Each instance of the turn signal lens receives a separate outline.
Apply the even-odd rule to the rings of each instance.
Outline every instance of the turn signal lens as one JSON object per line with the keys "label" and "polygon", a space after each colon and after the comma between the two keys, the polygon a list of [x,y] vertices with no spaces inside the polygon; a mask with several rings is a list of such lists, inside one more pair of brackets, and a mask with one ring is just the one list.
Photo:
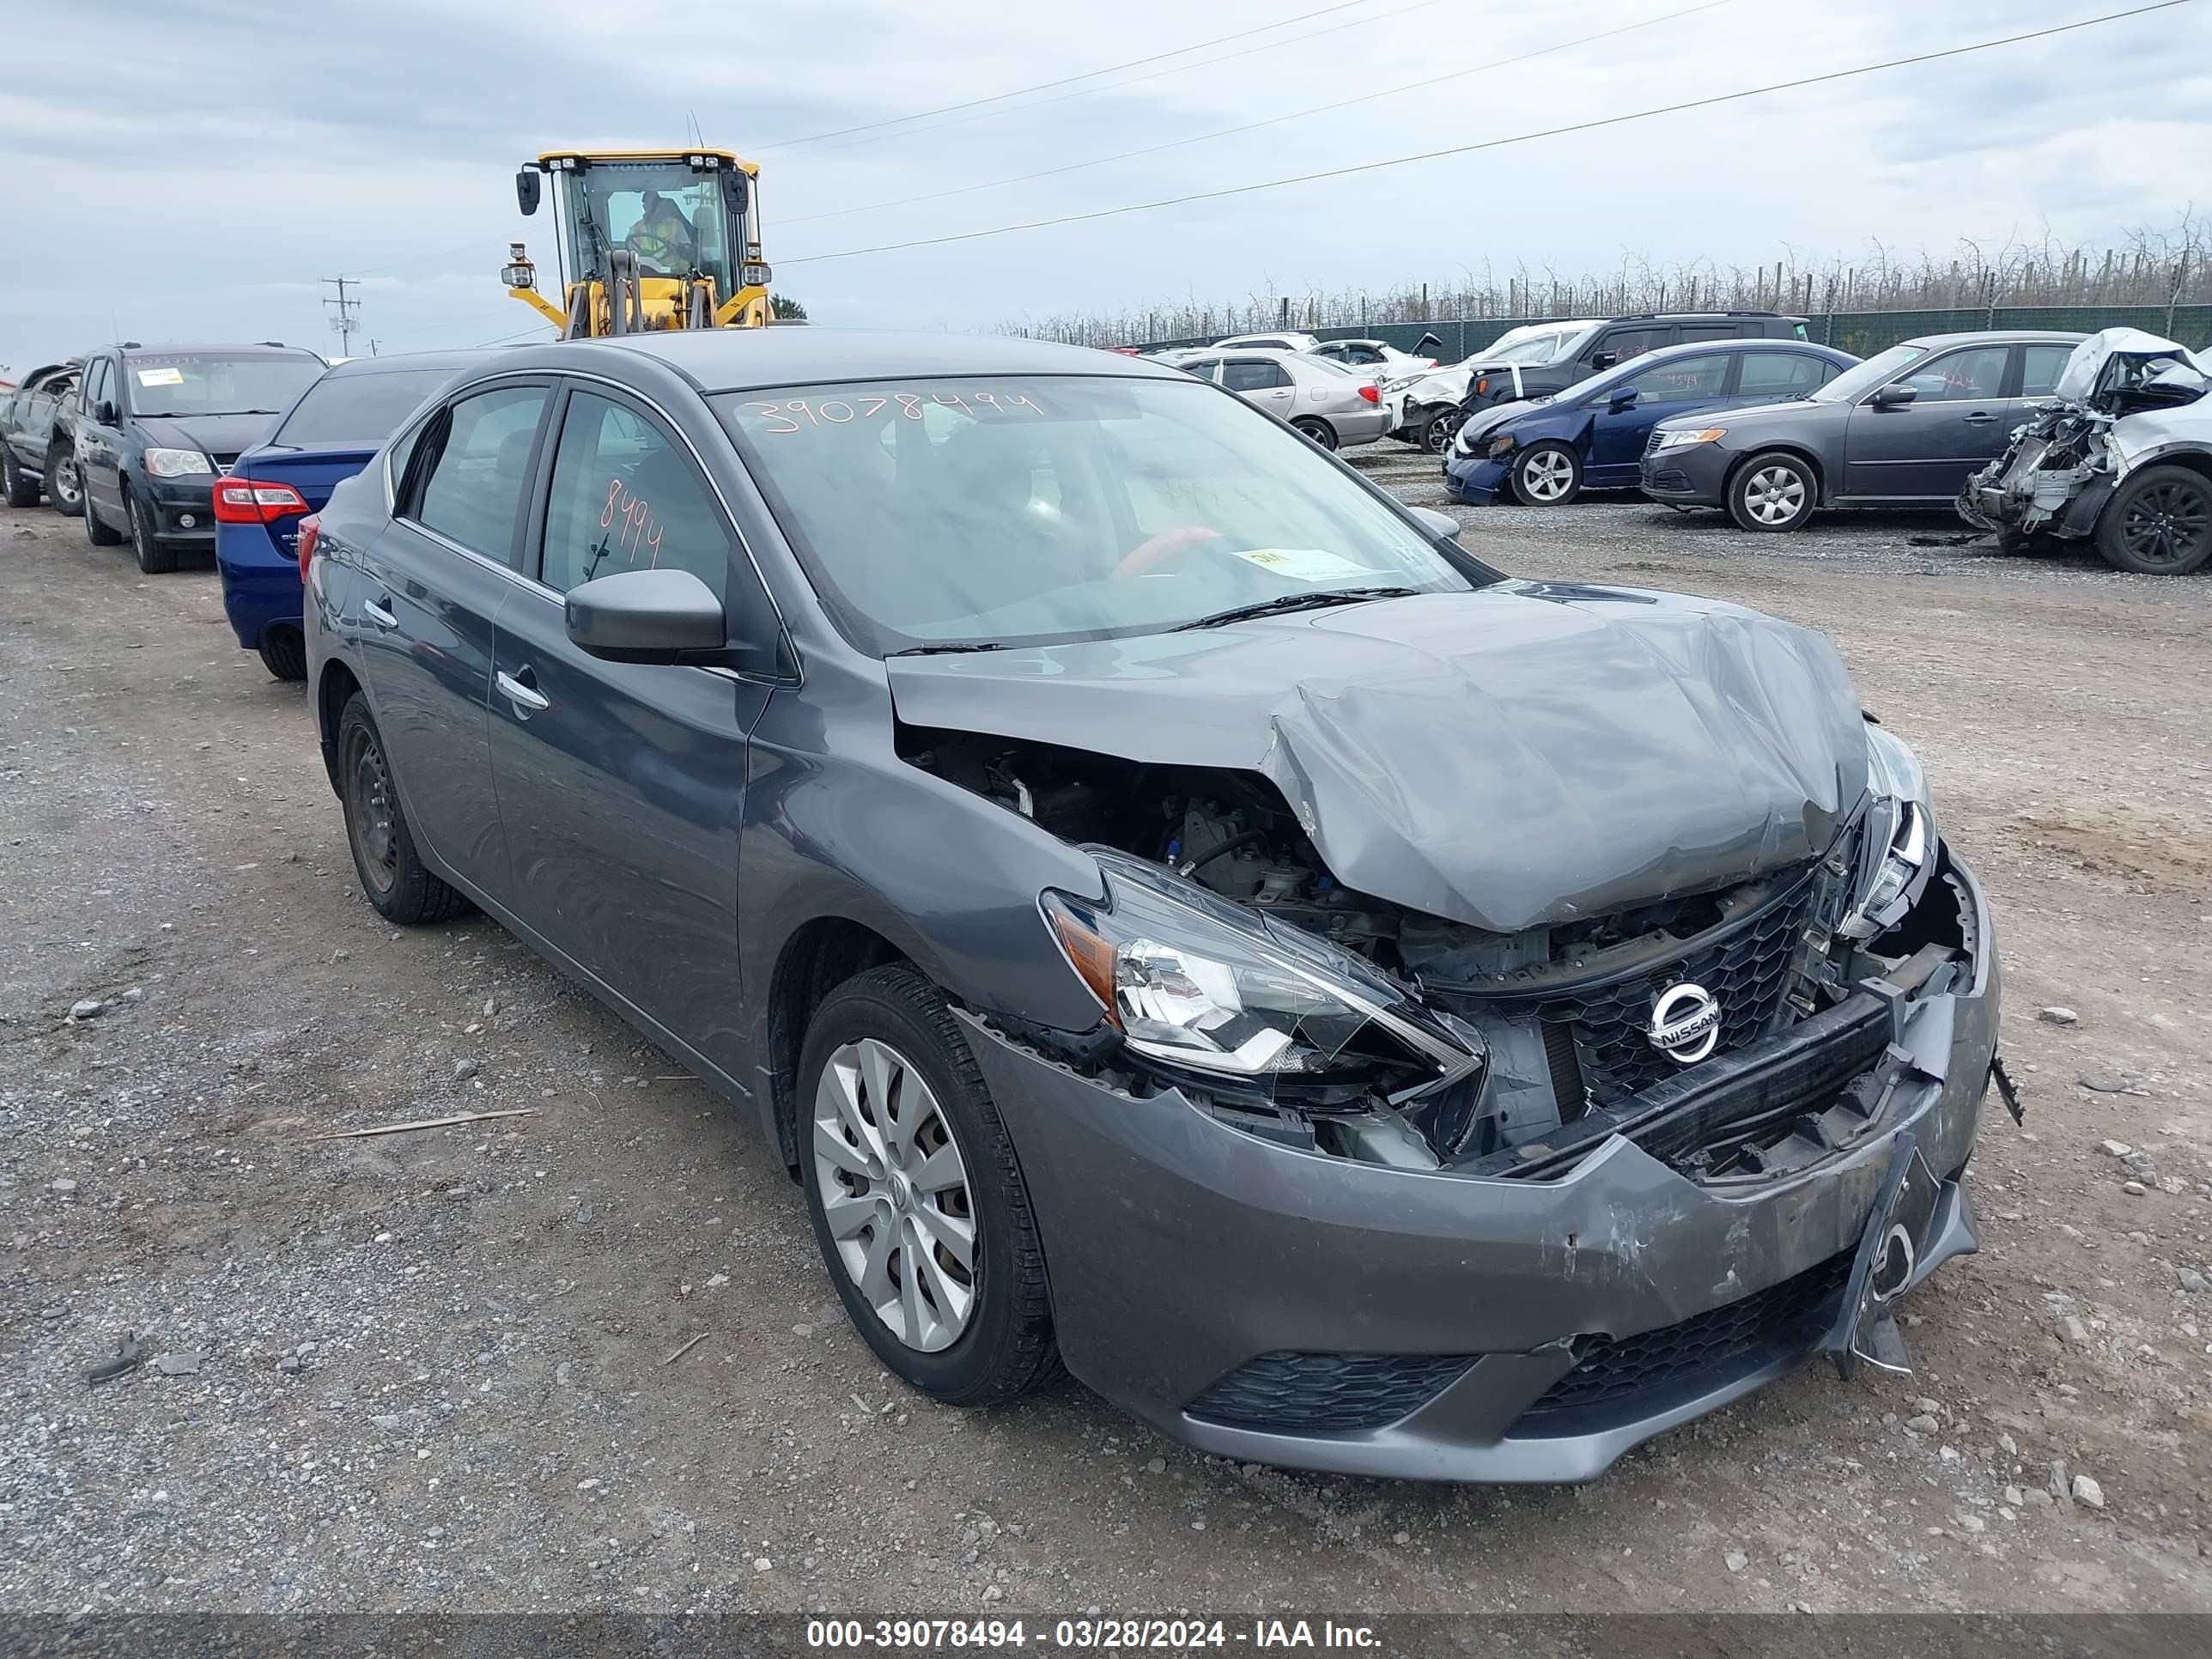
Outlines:
{"label": "turn signal lens", "polygon": [[297,551],[298,562],[302,584],[307,581],[310,565],[319,541],[319,517],[310,515],[302,520],[298,529]]}
{"label": "turn signal lens", "polygon": [[1359,395],[1366,401],[1371,404],[1379,404],[1378,388],[1373,384],[1362,386],[1358,390]]}
{"label": "turn signal lens", "polygon": [[213,510],[218,523],[272,523],[284,517],[307,514],[310,507],[295,489],[287,484],[263,483],[248,478],[232,477],[217,481],[213,492]]}

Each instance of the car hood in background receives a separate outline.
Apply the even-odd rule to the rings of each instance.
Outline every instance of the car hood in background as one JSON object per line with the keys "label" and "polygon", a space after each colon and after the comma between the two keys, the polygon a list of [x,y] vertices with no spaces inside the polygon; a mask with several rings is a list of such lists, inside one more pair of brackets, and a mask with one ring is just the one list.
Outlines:
{"label": "car hood in background", "polygon": [[149,444],[157,447],[199,451],[210,454],[236,454],[256,445],[275,425],[277,416],[259,414],[229,414],[178,416],[133,416],[131,423]]}
{"label": "car hood in background", "polygon": [[1507,933],[1748,878],[1823,854],[1866,789],[1868,761],[1863,716],[1839,657],[1821,635],[1724,603],[1620,589],[1510,581],[1467,594],[1429,595],[1162,635],[887,662],[897,714],[910,724],[1053,744],[1143,763],[1258,771],[1276,784],[1335,876],[1353,889],[1439,916]]}

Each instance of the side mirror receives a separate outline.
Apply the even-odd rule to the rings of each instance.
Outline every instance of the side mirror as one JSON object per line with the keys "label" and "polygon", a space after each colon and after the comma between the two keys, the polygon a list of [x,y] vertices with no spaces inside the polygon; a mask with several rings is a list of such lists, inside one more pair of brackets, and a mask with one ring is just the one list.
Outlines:
{"label": "side mirror", "polygon": [[1634,407],[1638,401],[1640,394],[1637,389],[1632,386],[1626,386],[1613,389],[1608,401],[1608,411],[1613,413],[1620,413]]}
{"label": "side mirror", "polygon": [[690,572],[671,568],[618,572],[583,583],[568,593],[565,604],[566,630],[572,642],[602,659],[619,662],[672,664],[695,654],[720,653],[726,644],[724,606],[702,580]]}
{"label": "side mirror", "polygon": [[1869,400],[1872,406],[1878,409],[1901,407],[1913,403],[1917,398],[1917,388],[1908,385],[1893,384],[1881,388],[1875,392]]}
{"label": "side mirror", "polygon": [[1598,371],[1615,366],[1620,361],[1619,352],[1609,349],[1598,352],[1590,359],[1590,367],[1593,371]]}
{"label": "side mirror", "polygon": [[728,212],[734,216],[742,216],[747,210],[749,197],[747,176],[742,169],[732,166],[720,173],[724,204]]}
{"label": "side mirror", "polygon": [[520,213],[525,216],[534,216],[541,202],[542,176],[535,167],[525,167],[517,172],[515,181],[517,200]]}
{"label": "side mirror", "polygon": [[1412,516],[1437,540],[1456,537],[1462,527],[1458,520],[1449,514],[1432,508],[1414,507],[1408,509]]}
{"label": "side mirror", "polygon": [[116,404],[112,399],[101,399],[95,406],[93,412],[95,423],[103,426],[118,425],[119,412]]}

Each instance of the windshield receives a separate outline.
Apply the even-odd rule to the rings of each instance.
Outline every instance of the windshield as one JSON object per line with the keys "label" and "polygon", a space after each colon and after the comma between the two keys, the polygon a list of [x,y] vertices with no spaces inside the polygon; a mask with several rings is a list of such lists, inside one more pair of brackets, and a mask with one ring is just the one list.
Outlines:
{"label": "windshield", "polygon": [[719,173],[696,173],[680,160],[672,161],[596,161],[587,170],[556,173],[568,194],[571,233],[570,270],[605,276],[608,248],[626,248],[636,254],[641,275],[678,277],[695,269],[714,277],[717,294],[726,298],[735,291],[735,271]]}
{"label": "windshield", "polygon": [[415,409],[460,371],[454,367],[329,374],[310,389],[269,441],[295,447],[379,447]]}
{"label": "windshield", "polygon": [[1165,631],[1241,607],[1360,587],[1462,592],[1474,584],[1391,507],[1281,422],[1205,386],[1187,381],[1068,376],[922,380],[720,394],[710,399],[735,438],[817,589],[850,636],[879,655],[920,647],[1036,643]]}
{"label": "windshield", "polygon": [[1900,343],[1847,369],[1811,394],[1811,400],[1834,403],[1853,403],[1867,392],[1891,380],[1915,362],[1928,355],[1929,347]]}
{"label": "windshield", "polygon": [[137,417],[161,417],[246,413],[276,415],[324,373],[326,366],[319,359],[304,355],[296,357],[266,355],[236,357],[181,355],[132,355],[125,360],[129,413]]}

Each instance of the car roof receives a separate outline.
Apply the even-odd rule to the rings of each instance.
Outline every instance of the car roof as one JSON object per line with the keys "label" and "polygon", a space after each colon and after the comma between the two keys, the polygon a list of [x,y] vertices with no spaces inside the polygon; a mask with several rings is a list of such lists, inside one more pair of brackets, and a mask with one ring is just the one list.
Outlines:
{"label": "car roof", "polygon": [[614,368],[623,356],[650,356],[684,374],[705,392],[746,390],[809,383],[977,375],[1079,375],[1183,381],[1189,378],[1174,368],[1143,358],[1011,336],[963,335],[945,332],[815,327],[784,330],[755,328],[666,331],[582,341],[552,342],[500,354],[502,370]]}
{"label": "car roof", "polygon": [[232,343],[118,343],[113,348],[127,357],[143,356],[199,356],[293,357],[307,356],[321,361],[319,355],[305,347],[295,347],[265,342]]}
{"label": "car roof", "polygon": [[2088,337],[2078,331],[2023,330],[1984,330],[1912,337],[1898,343],[1931,348],[1938,348],[1966,343],[1999,344],[2016,343],[2076,344]]}
{"label": "car roof", "polygon": [[1656,348],[1638,354],[1615,367],[1625,368],[1656,361],[1667,361],[1716,352],[1747,354],[1814,350],[1844,358],[1850,356],[1838,348],[1811,341],[1786,337],[1741,337],[1687,342]]}
{"label": "car roof", "polygon": [[446,369],[456,373],[501,355],[489,349],[477,348],[425,351],[351,359],[332,365],[325,378],[347,377],[399,370],[428,370]]}

